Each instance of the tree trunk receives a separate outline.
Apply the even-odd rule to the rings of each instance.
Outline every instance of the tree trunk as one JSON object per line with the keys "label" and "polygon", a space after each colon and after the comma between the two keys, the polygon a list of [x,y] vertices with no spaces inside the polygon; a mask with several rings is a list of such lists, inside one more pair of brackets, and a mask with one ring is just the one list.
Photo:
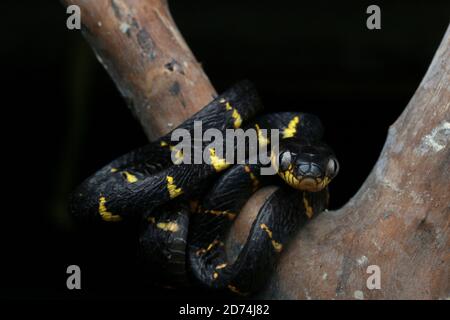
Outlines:
{"label": "tree trunk", "polygon": [[[449,28],[422,82],[403,113],[391,128],[383,150],[373,170],[358,192],[342,209],[321,214],[301,230],[282,256],[277,269],[260,297],[274,299],[444,299],[450,296],[449,270],[450,172],[450,151],[448,146],[450,138],[450,32]],[[97,0],[93,1],[65,0],[66,5],[79,5],[82,13],[83,33],[142,125],[149,139],[154,139],[175,127],[212,100],[216,93],[173,22],[165,0]],[[246,235],[256,213],[266,197],[273,189],[262,190],[252,197],[234,225],[227,244],[235,253],[246,239]],[[381,289],[368,290],[366,282],[369,276],[367,269],[371,264],[379,267],[381,278]]]}
{"label": "tree trunk", "polygon": [[[279,267],[262,296],[266,298],[313,299],[445,299],[450,297],[449,252],[450,192],[450,29],[449,27],[423,80],[403,113],[390,128],[383,150],[374,168],[358,192],[342,209],[321,214],[301,231],[281,259]],[[369,265],[378,265],[381,272],[381,290],[369,290],[365,284],[369,276],[366,272]]]}

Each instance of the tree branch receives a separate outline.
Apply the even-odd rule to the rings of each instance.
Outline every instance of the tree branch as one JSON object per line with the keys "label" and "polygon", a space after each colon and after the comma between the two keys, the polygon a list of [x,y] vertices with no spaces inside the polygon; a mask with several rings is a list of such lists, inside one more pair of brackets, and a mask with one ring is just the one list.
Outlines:
{"label": "tree branch", "polygon": [[78,5],[81,10],[82,32],[95,52],[98,59],[111,76],[131,110],[139,120],[149,139],[153,140],[168,132],[198,111],[213,99],[216,93],[208,78],[195,58],[179,32],[171,16],[166,0],[98,0],[92,1],[70,0],[61,0],[66,5]]}
{"label": "tree branch", "polygon": [[[266,298],[311,299],[349,299],[356,298],[379,299],[447,299],[450,293],[449,270],[450,261],[449,248],[450,196],[449,188],[450,174],[450,29],[449,27],[423,80],[403,113],[390,129],[384,148],[373,170],[356,195],[341,210],[323,213],[301,230],[287,251],[282,256],[278,269],[261,297]],[[365,282],[369,276],[366,272],[367,265],[379,265],[381,272],[381,290],[368,290]]]}
{"label": "tree branch", "polygon": [[[449,294],[449,244],[450,195],[448,188],[450,177],[450,152],[448,147],[450,136],[450,28],[446,34],[427,73],[403,114],[390,129],[387,141],[378,162],[357,194],[340,210],[321,214],[298,233],[297,237],[282,256],[277,271],[260,297],[276,299],[326,299],[367,298],[371,299],[430,298],[447,298]],[[65,5],[74,4],[81,6],[84,34],[144,128],[149,139],[154,139],[188,118],[211,100],[216,93],[179,33],[169,13],[166,0],[98,0],[94,1],[66,0]],[[266,197],[274,189],[263,189],[252,197],[233,227],[228,245],[234,253],[240,248],[256,213]],[[367,265],[379,265],[381,272],[381,290],[367,290]]]}

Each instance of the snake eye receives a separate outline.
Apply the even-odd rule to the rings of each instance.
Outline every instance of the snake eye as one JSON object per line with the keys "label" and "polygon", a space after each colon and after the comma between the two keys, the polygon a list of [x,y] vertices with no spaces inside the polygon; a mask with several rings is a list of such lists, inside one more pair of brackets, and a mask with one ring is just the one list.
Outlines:
{"label": "snake eye", "polygon": [[334,178],[337,174],[339,171],[339,164],[336,159],[333,159],[333,158],[328,161],[327,168],[326,172],[329,177]]}
{"label": "snake eye", "polygon": [[290,152],[288,151],[284,151],[280,156],[280,170],[282,171],[286,171],[289,167],[291,163],[292,157]]}

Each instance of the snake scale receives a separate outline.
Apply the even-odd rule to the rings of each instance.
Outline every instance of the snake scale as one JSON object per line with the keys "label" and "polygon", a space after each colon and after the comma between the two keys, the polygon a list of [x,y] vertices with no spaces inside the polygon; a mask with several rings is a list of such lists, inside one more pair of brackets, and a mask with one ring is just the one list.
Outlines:
{"label": "snake scale", "polygon": [[[253,85],[247,81],[243,81],[221,94],[196,114],[175,129],[185,129],[194,136],[195,121],[201,121],[203,133],[212,128],[224,133],[228,129],[254,129],[257,134],[259,145],[268,146],[268,156],[277,175],[262,175],[260,161],[232,164],[217,156],[214,149],[208,148],[210,141],[201,142],[201,147],[209,152],[210,163],[192,164],[177,163],[177,159],[183,156],[175,147],[171,139],[173,131],[141,148],[124,155],[105,166],[83,182],[73,193],[70,200],[70,211],[78,220],[90,223],[94,222],[121,223],[125,221],[135,221],[139,226],[139,245],[142,256],[158,279],[174,284],[195,284],[211,290],[224,290],[241,295],[248,295],[261,289],[270,275],[279,256],[297,230],[313,216],[326,209],[328,201],[327,185],[338,174],[339,166],[333,151],[322,141],[323,128],[318,118],[310,114],[297,112],[281,112],[261,115],[263,106]],[[234,261],[228,256],[224,240],[231,225],[250,196],[265,185],[279,185],[278,189],[270,195],[261,208],[250,230],[247,241]],[[278,129],[279,145],[276,153],[271,147],[270,134],[262,135],[262,129],[271,130]]]}

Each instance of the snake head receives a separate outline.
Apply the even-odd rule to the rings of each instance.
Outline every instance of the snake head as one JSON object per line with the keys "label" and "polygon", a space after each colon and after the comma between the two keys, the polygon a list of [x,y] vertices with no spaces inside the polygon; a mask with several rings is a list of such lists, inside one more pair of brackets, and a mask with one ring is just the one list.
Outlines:
{"label": "snake head", "polygon": [[293,138],[280,141],[279,147],[278,156],[274,155],[274,150],[272,156],[272,164],[284,181],[289,185],[296,189],[312,192],[317,192],[325,188],[338,173],[339,169],[339,164],[332,150],[326,144],[319,142],[311,142]]}

